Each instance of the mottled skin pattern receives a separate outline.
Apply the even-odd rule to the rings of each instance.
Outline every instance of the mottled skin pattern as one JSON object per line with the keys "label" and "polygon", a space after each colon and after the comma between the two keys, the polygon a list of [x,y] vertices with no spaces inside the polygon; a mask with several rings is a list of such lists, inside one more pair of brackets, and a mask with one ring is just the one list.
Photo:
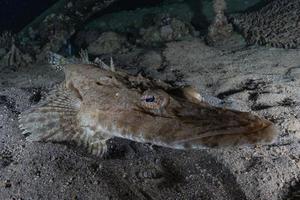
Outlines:
{"label": "mottled skin pattern", "polygon": [[209,147],[264,143],[272,142],[276,135],[276,130],[270,121],[248,113],[221,108],[213,107],[201,101],[201,97],[192,87],[180,88],[174,88],[165,83],[144,78],[130,76],[124,73],[105,70],[92,65],[82,64],[73,64],[64,66],[65,82],[43,103],[36,106],[20,115],[20,127],[31,134],[28,139],[39,141],[68,141],[72,140],[87,147],[90,152],[97,155],[103,155],[106,151],[106,140],[115,137],[119,137],[141,142],[145,142],[167,147],[183,149],[190,148],[199,149]]}

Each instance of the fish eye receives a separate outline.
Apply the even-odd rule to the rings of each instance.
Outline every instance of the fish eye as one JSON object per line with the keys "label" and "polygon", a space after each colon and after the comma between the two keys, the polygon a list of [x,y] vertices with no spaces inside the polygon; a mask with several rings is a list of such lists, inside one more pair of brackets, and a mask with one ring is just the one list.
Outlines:
{"label": "fish eye", "polygon": [[155,101],[155,97],[154,96],[150,96],[148,97],[147,97],[144,99],[146,103],[147,102],[154,102]]}
{"label": "fish eye", "polygon": [[157,93],[152,92],[154,93],[148,92],[146,92],[142,95],[141,100],[141,105],[145,108],[149,109],[154,110],[160,109],[166,106],[168,102],[168,98],[164,95],[159,94],[156,92]]}

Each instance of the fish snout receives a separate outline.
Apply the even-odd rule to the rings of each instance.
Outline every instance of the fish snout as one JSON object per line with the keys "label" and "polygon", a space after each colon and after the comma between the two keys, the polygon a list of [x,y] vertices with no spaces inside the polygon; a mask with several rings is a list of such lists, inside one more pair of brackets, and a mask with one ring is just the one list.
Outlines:
{"label": "fish snout", "polygon": [[203,138],[203,142],[208,146],[236,146],[247,145],[266,144],[274,142],[278,134],[278,130],[272,122],[268,120],[253,114],[241,112],[237,114],[237,122],[241,124],[231,128],[227,128],[227,130],[220,134],[216,134],[215,136],[210,136]]}
{"label": "fish snout", "polygon": [[185,148],[189,148],[198,149],[205,147],[215,147],[236,146],[240,146],[262,144],[266,144],[274,142],[278,134],[278,130],[272,122],[268,120],[258,116],[251,113],[237,111],[224,109],[217,109],[213,110],[210,110],[206,113],[215,113],[213,114],[207,114],[206,118],[198,116],[197,125],[195,120],[193,121],[194,127],[192,133],[189,134],[188,137],[181,137],[181,139],[176,141],[174,144],[181,145]]}

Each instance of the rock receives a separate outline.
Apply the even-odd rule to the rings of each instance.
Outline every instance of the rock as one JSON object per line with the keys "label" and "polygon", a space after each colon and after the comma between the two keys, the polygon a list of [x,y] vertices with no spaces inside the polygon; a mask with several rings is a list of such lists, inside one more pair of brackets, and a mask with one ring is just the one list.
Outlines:
{"label": "rock", "polygon": [[191,22],[195,15],[193,10],[187,2],[176,2],[172,3],[163,3],[157,6],[149,7],[141,7],[135,10],[125,10],[119,11],[112,13],[101,15],[101,17],[91,20],[83,29],[90,30],[97,30],[102,32],[111,31],[122,33],[134,32],[142,27],[146,28],[153,25],[153,16],[162,15],[167,13],[171,16],[186,22]]}
{"label": "rock", "polygon": [[141,66],[145,67],[149,67],[157,70],[157,69],[161,68],[163,61],[161,54],[155,51],[149,51],[147,52],[142,54],[138,59],[138,64]]}
{"label": "rock", "polygon": [[153,45],[155,46],[161,43],[165,42],[181,40],[192,35],[193,35],[194,31],[193,27],[191,25],[180,20],[175,18],[171,18],[168,16],[163,16],[158,20],[156,21],[155,25],[151,26],[146,29],[141,29],[140,32],[142,39],[141,43],[145,45]]}
{"label": "rock", "polygon": [[110,54],[115,53],[121,50],[124,50],[127,45],[127,39],[124,37],[114,32],[106,32],[102,34],[101,34],[99,38],[93,42],[88,46],[88,53],[93,55]]}
{"label": "rock", "polygon": [[79,47],[84,48],[90,44],[94,41],[98,39],[97,38],[102,34],[97,31],[93,30],[86,30],[88,31],[82,30],[84,31],[79,31],[76,35],[76,40],[74,42],[77,47]]}

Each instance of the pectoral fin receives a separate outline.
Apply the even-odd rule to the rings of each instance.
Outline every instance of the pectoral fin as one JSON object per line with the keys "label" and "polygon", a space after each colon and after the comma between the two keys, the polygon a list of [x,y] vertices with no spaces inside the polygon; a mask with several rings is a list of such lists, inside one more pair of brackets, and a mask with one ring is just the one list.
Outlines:
{"label": "pectoral fin", "polygon": [[27,140],[34,141],[51,141],[60,142],[70,140],[77,131],[78,133],[77,122],[77,118],[76,116],[80,108],[81,101],[73,93],[73,92],[65,88],[63,84],[50,95],[45,100],[27,111],[23,112],[19,117],[19,123],[20,128],[24,130],[22,134],[30,133],[29,137],[27,137]]}
{"label": "pectoral fin", "polygon": [[68,89],[62,84],[49,95],[45,100],[19,116],[19,127],[24,130],[22,134],[31,133],[26,139],[30,141],[56,142],[73,141],[77,143],[78,145],[83,146],[88,150],[88,152],[98,156],[103,156],[107,150],[106,142],[109,138],[102,137],[101,134],[96,134],[92,131],[88,131],[78,126],[78,120],[77,116],[81,105],[81,99],[78,95],[76,90],[72,88]]}

